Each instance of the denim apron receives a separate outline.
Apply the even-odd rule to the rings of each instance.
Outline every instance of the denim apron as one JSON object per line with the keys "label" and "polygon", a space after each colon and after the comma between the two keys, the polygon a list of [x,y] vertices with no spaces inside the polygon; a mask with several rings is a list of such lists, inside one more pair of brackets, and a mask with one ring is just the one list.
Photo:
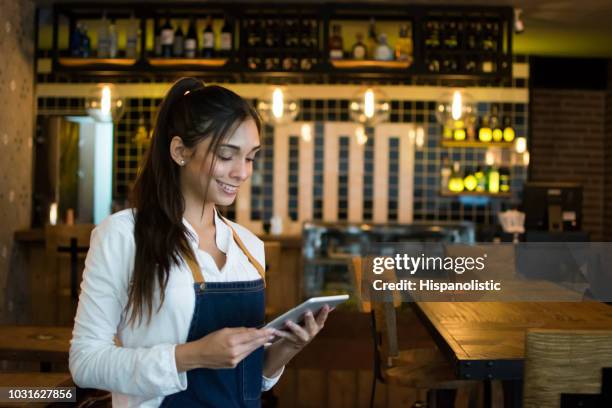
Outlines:
{"label": "denim apron", "polygon": [[[194,278],[195,306],[187,341],[195,341],[215,331],[230,327],[260,327],[264,324],[265,304],[264,296],[265,278],[264,269],[249,252],[235,231],[227,221],[223,220],[230,227],[234,240],[260,274],[261,279],[251,281],[229,282],[204,282],[200,267],[192,260],[187,261]],[[260,407],[263,366],[264,348],[260,347],[245,358],[234,369],[214,369],[200,368],[187,371],[188,386],[186,390],[165,397],[160,407],[215,407]]]}

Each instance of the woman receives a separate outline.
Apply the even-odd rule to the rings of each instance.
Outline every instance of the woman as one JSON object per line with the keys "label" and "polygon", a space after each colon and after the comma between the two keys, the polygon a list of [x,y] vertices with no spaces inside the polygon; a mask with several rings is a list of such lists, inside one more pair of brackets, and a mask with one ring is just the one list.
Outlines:
{"label": "woman", "polygon": [[239,187],[250,177],[255,156],[260,147],[260,119],[252,107],[234,92],[219,86],[206,86],[194,78],[184,78],[174,84],[163,101],[158,114],[150,150],[134,187],[133,208],[111,215],[93,231],[84,271],[70,352],[70,369],[75,383],[82,387],[110,390],[113,394],[113,406],[126,407],[243,407],[260,406],[260,391],[270,389],[278,380],[286,363],[314,338],[325,322],[329,308],[324,308],[317,316],[307,315],[303,327],[289,322],[287,331],[260,328],[264,322],[264,250],[262,241],[244,228],[219,216],[215,205],[228,206],[234,201]]}

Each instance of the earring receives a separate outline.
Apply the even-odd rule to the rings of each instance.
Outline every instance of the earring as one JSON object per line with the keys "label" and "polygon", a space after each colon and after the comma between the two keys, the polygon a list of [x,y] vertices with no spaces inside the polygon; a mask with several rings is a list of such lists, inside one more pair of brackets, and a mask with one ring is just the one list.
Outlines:
{"label": "earring", "polygon": [[181,160],[180,163],[181,166],[184,166],[185,164],[185,160]]}

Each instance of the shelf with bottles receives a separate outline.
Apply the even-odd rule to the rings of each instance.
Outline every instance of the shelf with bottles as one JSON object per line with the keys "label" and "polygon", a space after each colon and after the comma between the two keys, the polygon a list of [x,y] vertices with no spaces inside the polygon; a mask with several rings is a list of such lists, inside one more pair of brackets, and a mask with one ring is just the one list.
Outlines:
{"label": "shelf with bottles", "polygon": [[[338,69],[365,70],[407,70],[413,63],[414,58],[413,51],[412,22],[400,21],[385,21],[384,23],[376,22],[375,18],[371,18],[369,22],[362,21],[334,20],[330,22],[331,30],[328,43],[328,58],[332,67]],[[344,38],[354,37],[351,47],[347,49]],[[392,37],[386,33],[400,30],[398,35]],[[368,35],[363,35],[365,30]],[[343,37],[344,32],[347,37]]]}
{"label": "shelf with bottles", "polygon": [[433,74],[458,75],[499,76],[511,74],[511,64],[512,10],[501,8],[497,9],[477,8],[449,8],[431,7],[425,14],[420,22],[419,31],[422,37],[419,44],[421,48],[421,70]]}
{"label": "shelf with bottles", "polygon": [[492,104],[490,111],[480,117],[472,116],[457,120],[451,120],[442,125],[442,138],[440,143],[442,147],[459,147],[482,148],[497,147],[510,149],[515,147],[516,133],[509,115],[501,115],[498,104]]}
{"label": "shelf with bottles", "polygon": [[241,15],[240,28],[240,52],[242,68],[247,72],[316,72],[320,69],[321,57],[321,41],[322,19],[319,6],[279,4],[268,4],[264,5],[250,4],[245,6]]}
{"label": "shelf with bottles", "polygon": [[224,68],[230,62],[236,62],[237,55],[236,17],[222,9],[212,7],[205,9],[186,10],[173,8],[171,12],[160,9],[146,22],[147,31],[154,33],[147,40],[145,51],[146,60],[152,67],[174,69],[179,68],[194,67],[212,69]]}
{"label": "shelf with bottles", "polygon": [[[86,4],[59,4],[54,7],[53,49],[54,69],[76,72],[81,70],[100,71],[110,74],[122,71],[147,71],[168,72],[185,68],[196,69],[201,72],[228,72],[246,75],[252,73],[321,75],[332,74],[361,76],[370,73],[380,76],[445,75],[496,78],[510,74],[511,48],[505,41],[512,10],[507,7],[475,7],[387,6],[383,8],[373,4],[260,4],[248,3],[227,5],[178,3],[170,7],[164,3]],[[474,23],[477,36],[472,37],[458,29]],[[482,33],[489,32],[499,35],[493,39]]]}
{"label": "shelf with bottles", "polygon": [[499,167],[492,165],[481,165],[474,167],[466,167],[462,168],[460,163],[455,161],[451,167],[449,160],[445,158],[440,171],[440,196],[449,196],[468,195],[498,197],[510,197],[511,193],[510,188],[511,184],[510,175],[510,168],[505,166]]}
{"label": "shelf with bottles", "polygon": [[123,69],[135,66],[139,62],[142,44],[141,39],[141,33],[143,21],[133,7],[120,5],[113,5],[103,9],[92,9],[85,6],[72,6],[58,5],[54,7],[53,24],[53,54],[55,67],[73,69],[102,69],[116,67]]}

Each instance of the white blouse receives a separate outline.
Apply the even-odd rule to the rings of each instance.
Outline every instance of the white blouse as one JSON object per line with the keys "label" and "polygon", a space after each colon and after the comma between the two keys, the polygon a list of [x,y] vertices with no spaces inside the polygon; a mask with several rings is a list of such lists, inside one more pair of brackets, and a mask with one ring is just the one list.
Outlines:
{"label": "white blouse", "polygon": [[[90,248],[87,254],[69,356],[69,367],[75,383],[81,387],[111,390],[113,407],[158,407],[165,396],[185,390],[187,386],[187,372],[178,373],[175,358],[175,346],[186,342],[195,304],[194,280],[191,271],[186,263],[171,267],[167,284],[164,303],[159,311],[155,313],[159,305],[159,287],[156,288],[153,304],[154,313],[149,324],[127,325],[125,310],[128,298],[128,286],[133,270],[135,254],[134,221],[132,210],[128,209],[109,216],[94,229],[91,236]],[[199,239],[193,227],[183,218],[184,224],[192,234],[190,241],[205,280],[209,282],[245,281],[259,279],[260,275],[234,240],[230,229],[215,212],[216,236],[216,245],[226,256],[226,263],[220,271],[210,254],[199,249]],[[263,242],[248,230],[230,221],[234,229],[254,258],[265,268],[265,256]],[[269,390],[278,380],[282,372],[275,378],[262,378],[262,391]],[[118,347],[114,342],[115,335],[122,344]]]}

